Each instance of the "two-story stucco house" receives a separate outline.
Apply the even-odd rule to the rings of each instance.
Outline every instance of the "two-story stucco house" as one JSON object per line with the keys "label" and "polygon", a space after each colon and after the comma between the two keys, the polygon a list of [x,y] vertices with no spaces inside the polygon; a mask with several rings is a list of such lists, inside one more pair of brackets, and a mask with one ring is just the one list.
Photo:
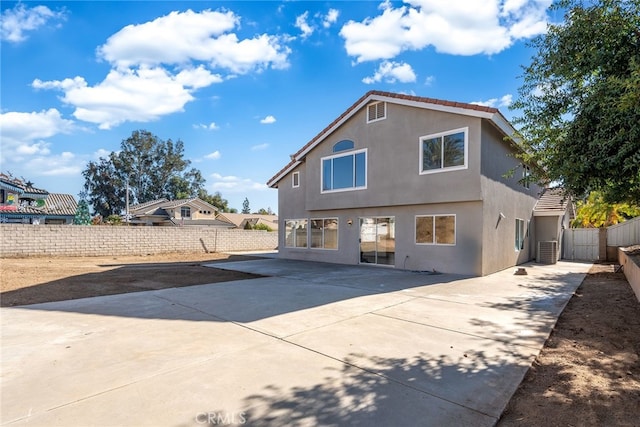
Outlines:
{"label": "two-story stucco house", "polygon": [[485,275],[534,259],[535,252],[533,211],[542,189],[526,179],[529,169],[512,155],[520,148],[509,138],[515,130],[497,109],[488,107],[371,90],[362,97],[291,157],[291,161],[267,183],[278,190],[279,206],[279,253],[284,258],[352,264],[370,264],[413,270],[447,272],[474,275]]}

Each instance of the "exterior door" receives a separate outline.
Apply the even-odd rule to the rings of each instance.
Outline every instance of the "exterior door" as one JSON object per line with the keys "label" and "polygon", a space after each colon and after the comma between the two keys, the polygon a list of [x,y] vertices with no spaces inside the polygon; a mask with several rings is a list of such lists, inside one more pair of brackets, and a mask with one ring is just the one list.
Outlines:
{"label": "exterior door", "polygon": [[364,264],[395,265],[395,217],[365,217],[360,219],[360,263]]}

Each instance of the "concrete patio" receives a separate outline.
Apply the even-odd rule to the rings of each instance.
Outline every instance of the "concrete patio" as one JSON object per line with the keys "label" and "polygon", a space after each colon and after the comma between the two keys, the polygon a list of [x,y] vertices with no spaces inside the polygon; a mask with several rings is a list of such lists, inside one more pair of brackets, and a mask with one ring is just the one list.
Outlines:
{"label": "concrete patio", "polygon": [[295,426],[340,425],[454,425],[493,426],[548,336],[561,311],[592,265],[564,262],[553,265],[526,264],[528,276],[513,275],[515,268],[480,278],[264,258],[260,260],[212,264],[212,267],[262,274],[269,277],[247,280],[0,309],[2,325],[1,425],[70,426],[189,426],[208,425]]}

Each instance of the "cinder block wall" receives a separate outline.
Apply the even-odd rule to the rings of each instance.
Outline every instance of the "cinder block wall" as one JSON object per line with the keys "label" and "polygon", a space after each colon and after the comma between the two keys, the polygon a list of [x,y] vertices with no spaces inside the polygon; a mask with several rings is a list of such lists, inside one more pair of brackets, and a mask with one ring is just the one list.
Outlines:
{"label": "cinder block wall", "polygon": [[278,247],[278,233],[254,230],[230,230],[196,226],[172,227],[83,226],[71,225],[48,225],[2,224],[0,228],[0,257],[47,256],[93,256],[116,255],[140,255],[177,252],[218,252],[264,250],[272,250]]}

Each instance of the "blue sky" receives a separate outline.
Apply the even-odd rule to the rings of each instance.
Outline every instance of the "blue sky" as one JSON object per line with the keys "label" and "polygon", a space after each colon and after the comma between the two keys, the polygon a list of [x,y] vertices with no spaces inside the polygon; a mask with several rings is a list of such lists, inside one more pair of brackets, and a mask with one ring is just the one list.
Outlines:
{"label": "blue sky", "polygon": [[556,20],[549,13],[550,0],[413,0],[406,2],[330,1],[194,1],[130,1],[12,2],[2,0],[0,171],[32,181],[36,187],[77,196],[84,183],[81,173],[88,162],[117,150],[133,130],[146,129],[163,139],[183,140],[186,156],[205,178],[207,192],[219,192],[239,211],[246,196],[253,211],[265,207],[277,211],[277,191],[264,184],[289,161],[289,157],[369,90],[375,89],[494,106],[510,119],[515,113],[508,109],[521,83],[522,65],[528,64],[533,51],[524,44],[545,30],[547,21]]}

